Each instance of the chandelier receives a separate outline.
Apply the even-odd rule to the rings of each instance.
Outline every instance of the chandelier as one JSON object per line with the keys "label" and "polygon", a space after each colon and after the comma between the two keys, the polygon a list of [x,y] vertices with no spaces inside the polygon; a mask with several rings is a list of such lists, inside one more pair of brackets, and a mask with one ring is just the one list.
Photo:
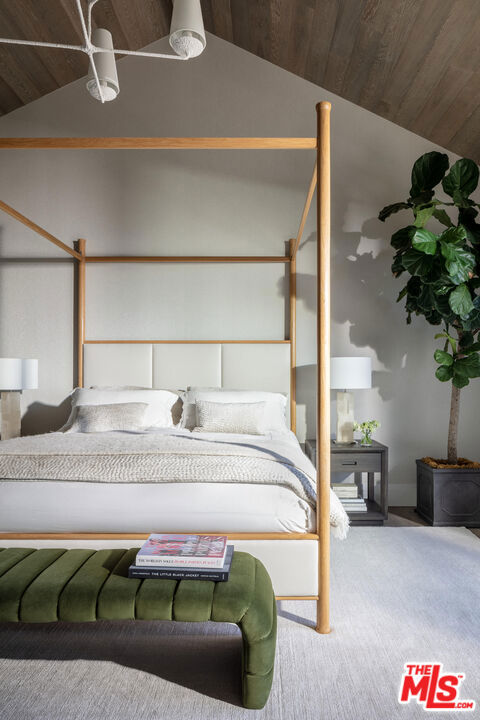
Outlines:
{"label": "chandelier", "polygon": [[120,91],[115,60],[115,55],[121,55],[178,60],[186,60],[199,56],[204,50],[206,43],[200,0],[173,0],[173,10],[170,30],[169,43],[176,54],[167,54],[126,50],[114,48],[110,31],[102,28],[92,29],[92,9],[99,0],[88,0],[87,13],[85,18],[80,0],[75,0],[80,20],[84,43],[80,45],[0,38],[0,43],[71,50],[85,53],[89,57],[90,70],[86,86],[90,94],[102,103],[114,100]]}

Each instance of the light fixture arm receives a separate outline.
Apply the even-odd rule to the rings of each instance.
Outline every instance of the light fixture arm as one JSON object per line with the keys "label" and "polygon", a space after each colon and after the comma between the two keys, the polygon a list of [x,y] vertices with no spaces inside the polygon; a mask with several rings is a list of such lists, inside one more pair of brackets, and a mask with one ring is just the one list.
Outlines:
{"label": "light fixture arm", "polygon": [[[84,50],[88,56],[97,88],[100,100],[103,105],[105,102],[105,96],[101,85],[96,66],[93,56],[94,52],[89,33],[85,21],[81,4],[81,0],[76,0],[76,4],[81,23],[82,31],[85,43]],[[91,8],[94,5],[89,3],[88,7],[91,20]]]}
{"label": "light fixture arm", "polygon": [[87,19],[87,32],[89,40],[91,41],[92,31],[92,12],[93,6],[99,1],[97,0],[88,0]]}
{"label": "light fixture arm", "polygon": [[[44,47],[52,49],[62,49],[74,51],[79,51],[88,54],[86,47],[60,43],[54,43],[39,41],[34,41],[6,38],[0,38],[0,44],[7,44],[29,46]],[[149,57],[163,59],[182,60],[188,60],[189,58],[185,56],[141,51],[134,51],[114,48],[113,51],[108,49],[91,45],[93,53],[103,52],[107,53],[112,52],[116,55],[124,55],[144,57]]]}

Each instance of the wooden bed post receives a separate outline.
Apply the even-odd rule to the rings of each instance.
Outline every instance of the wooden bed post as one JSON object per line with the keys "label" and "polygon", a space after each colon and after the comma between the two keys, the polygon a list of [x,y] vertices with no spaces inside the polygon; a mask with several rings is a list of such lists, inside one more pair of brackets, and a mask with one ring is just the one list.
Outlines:
{"label": "wooden bed post", "polygon": [[331,103],[322,102],[316,105],[317,113],[317,398],[317,513],[317,531],[319,538],[319,548],[317,620],[316,631],[325,634],[330,632],[330,526],[329,520],[330,510],[330,258],[330,119]]}
{"label": "wooden bed post", "polygon": [[76,248],[80,255],[77,267],[77,383],[78,387],[83,387],[83,349],[85,338],[85,255],[86,239],[79,239],[76,243]]}
{"label": "wooden bed post", "polygon": [[294,253],[296,240],[292,238],[289,242],[290,259],[289,270],[289,329],[290,351],[290,423],[292,432],[296,433],[296,257]]}

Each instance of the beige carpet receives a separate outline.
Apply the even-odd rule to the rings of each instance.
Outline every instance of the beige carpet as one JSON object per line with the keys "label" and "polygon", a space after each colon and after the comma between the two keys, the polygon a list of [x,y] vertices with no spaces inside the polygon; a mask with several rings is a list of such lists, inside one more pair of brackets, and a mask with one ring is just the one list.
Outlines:
{"label": "beige carpet", "polygon": [[[314,604],[306,602],[279,602],[279,627],[276,672],[271,697],[264,711],[245,711],[240,704],[240,638],[234,626],[157,623],[97,623],[89,625],[0,625],[0,716],[2,720],[233,720],[256,717],[271,720],[387,720],[429,717],[418,705],[400,706],[396,700],[404,662],[441,661],[446,670],[467,673],[460,696],[480,702],[480,540],[463,529],[415,527],[388,527],[384,528],[353,528],[347,542],[333,541],[332,574],[332,634],[324,637],[312,632]],[[439,718],[475,717],[479,710],[474,713],[440,713]]]}

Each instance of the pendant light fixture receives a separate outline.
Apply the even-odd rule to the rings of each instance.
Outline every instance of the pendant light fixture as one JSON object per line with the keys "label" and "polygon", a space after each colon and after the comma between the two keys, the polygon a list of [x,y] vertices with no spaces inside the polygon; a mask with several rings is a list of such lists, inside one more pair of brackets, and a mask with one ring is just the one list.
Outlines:
{"label": "pendant light fixture", "polygon": [[88,0],[87,15],[85,19],[80,0],[75,0],[85,44],[80,46],[68,44],[0,38],[0,43],[72,50],[83,52],[89,57],[90,70],[86,86],[90,94],[102,103],[113,101],[120,91],[114,55],[122,55],[177,60],[187,60],[199,56],[206,47],[206,40],[201,9],[200,0],[173,0],[173,9],[170,33],[170,44],[176,55],[118,49],[114,48],[110,30],[99,28],[92,30],[92,9],[99,0]]}
{"label": "pendant light fixture", "polygon": [[115,100],[119,92],[119,85],[114,53],[112,35],[108,30],[99,28],[93,31],[92,36],[93,45],[99,47],[103,48],[109,52],[94,53],[90,65],[90,70],[86,86],[89,92],[95,99],[100,100],[100,94],[93,70],[93,61],[95,64],[98,75],[98,82],[101,88],[105,102]]}
{"label": "pendant light fixture", "polygon": [[174,0],[173,10],[171,22],[169,43],[171,47],[178,55],[190,58],[199,56],[205,48],[206,44],[206,40],[200,3],[199,1],[185,0]]}

